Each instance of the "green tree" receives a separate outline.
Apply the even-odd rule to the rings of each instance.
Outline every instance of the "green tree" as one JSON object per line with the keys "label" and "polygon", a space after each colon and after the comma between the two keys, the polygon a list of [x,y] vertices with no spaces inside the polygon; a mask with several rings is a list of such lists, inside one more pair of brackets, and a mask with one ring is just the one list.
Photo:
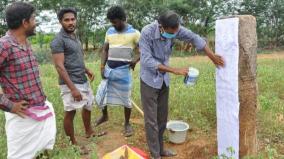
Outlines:
{"label": "green tree", "polygon": [[241,5],[240,15],[241,14],[250,14],[254,15],[257,19],[257,30],[259,41],[259,45],[261,45],[261,47],[275,48],[276,47],[283,46],[284,38],[284,0],[272,0],[268,1],[264,0],[244,0]]}
{"label": "green tree", "polygon": [[217,17],[221,15],[221,12],[220,7],[224,5],[224,1],[220,0],[210,0],[212,1],[204,0],[194,0],[190,1],[184,0],[178,0],[174,1],[169,1],[168,6],[168,8],[174,10],[181,15],[183,20],[184,24],[196,32],[205,36],[209,35],[214,29],[215,21]]}
{"label": "green tree", "polygon": [[86,50],[88,50],[89,46],[89,41],[91,40],[89,35],[91,35],[93,31],[93,26],[103,25],[104,21],[101,21],[102,18],[107,4],[107,1],[101,0],[79,0],[75,1],[71,0],[65,1],[67,0],[48,0],[50,1],[42,0],[34,0],[32,4],[35,4],[39,10],[52,10],[56,12],[56,13],[62,8],[67,7],[71,7],[76,8],[77,12],[78,10],[77,25],[78,29],[77,30],[80,40],[85,46]]}
{"label": "green tree", "polygon": [[111,3],[111,5],[120,5],[126,10],[127,14],[127,18],[128,22],[134,26],[136,28],[140,30],[146,25],[152,22],[158,15],[160,8],[162,8],[164,5],[164,0],[119,0],[114,3]]}
{"label": "green tree", "polygon": [[7,30],[7,27],[5,21],[5,9],[7,5],[12,1],[10,0],[1,0],[0,3],[0,36],[3,36]]}

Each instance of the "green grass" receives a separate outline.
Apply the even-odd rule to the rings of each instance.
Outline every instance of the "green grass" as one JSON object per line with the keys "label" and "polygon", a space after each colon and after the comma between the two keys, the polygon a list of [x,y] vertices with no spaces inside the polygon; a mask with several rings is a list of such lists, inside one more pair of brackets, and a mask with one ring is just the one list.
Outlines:
{"label": "green grass", "polygon": [[[206,134],[210,134],[216,130],[215,95],[215,68],[209,61],[199,60],[195,61],[184,58],[174,58],[171,62],[171,66],[184,67],[192,66],[199,69],[201,74],[196,87],[188,87],[184,86],[182,77],[178,76],[171,76],[170,99],[170,112],[169,119],[181,119],[190,123],[194,130],[199,130],[193,132],[198,137],[199,133]],[[277,120],[277,115],[284,114],[284,59],[279,60],[275,59],[263,59],[258,61],[258,81],[259,93],[258,100],[259,104],[258,111],[258,137],[261,142],[265,140],[269,142],[264,144],[264,148],[259,152],[260,156],[268,155],[273,149],[273,156],[277,158],[283,158],[284,152],[278,147],[284,144],[284,124]],[[64,112],[57,81],[57,76],[56,72],[51,64],[41,65],[41,79],[43,83],[44,89],[49,101],[51,101],[55,107],[57,124],[57,140],[55,148],[51,153],[51,157],[60,159],[65,158],[80,158],[77,148],[70,146],[63,130],[63,118]],[[4,127],[5,123],[4,114],[0,111],[0,158],[6,158],[6,139]],[[133,99],[140,106],[139,65],[133,75]],[[89,68],[94,71],[96,78],[92,85],[94,93],[100,81],[99,70],[99,62],[87,63]],[[84,136],[84,131],[82,121],[79,113],[75,120],[75,126],[76,134],[80,136]],[[123,123],[123,117],[122,112],[119,108],[110,110],[111,116],[116,116],[115,123]],[[99,109],[94,109],[93,122],[99,113]],[[134,110],[134,117],[140,115]],[[95,147],[96,139],[94,139],[92,147]],[[92,158],[95,158],[95,152],[92,153]]]}

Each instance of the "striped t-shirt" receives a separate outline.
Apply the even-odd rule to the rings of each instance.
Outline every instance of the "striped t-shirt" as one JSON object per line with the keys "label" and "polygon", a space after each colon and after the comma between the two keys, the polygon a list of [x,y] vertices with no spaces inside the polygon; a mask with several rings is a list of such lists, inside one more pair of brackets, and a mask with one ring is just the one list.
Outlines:
{"label": "striped t-shirt", "polygon": [[133,56],[133,51],[134,49],[138,44],[140,36],[140,32],[132,27],[131,25],[127,24],[127,28],[123,31],[118,33],[114,27],[110,27],[106,33],[105,39],[105,43],[109,43],[108,61],[113,61],[128,62],[132,61],[134,54]]}

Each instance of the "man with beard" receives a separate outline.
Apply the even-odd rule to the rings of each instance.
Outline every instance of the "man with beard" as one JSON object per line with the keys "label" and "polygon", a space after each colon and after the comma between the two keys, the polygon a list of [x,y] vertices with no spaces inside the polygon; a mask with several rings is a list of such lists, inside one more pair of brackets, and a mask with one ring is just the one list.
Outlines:
{"label": "man with beard", "polygon": [[[74,9],[70,8],[61,9],[58,13],[58,17],[59,21],[62,26],[61,30],[56,36],[50,45],[52,52],[52,56],[54,63],[56,69],[59,75],[59,82],[64,108],[65,113],[64,120],[64,129],[67,136],[70,137],[72,144],[77,145],[77,142],[74,135],[74,127],[73,122],[75,114],[77,109],[82,109],[82,117],[85,129],[85,133],[87,138],[92,137],[95,135],[90,123],[91,119],[91,112],[93,105],[94,98],[92,90],[86,76],[86,74],[91,82],[94,80],[94,75],[90,70],[86,68],[84,63],[83,52],[79,38],[75,35],[77,13]],[[102,133],[97,135],[103,135]]]}
{"label": "man with beard", "polygon": [[125,118],[124,131],[124,136],[128,137],[133,134],[133,130],[129,122],[132,107],[130,99],[131,91],[131,75],[130,68],[134,70],[136,63],[139,62],[139,56],[134,56],[133,50],[138,46],[140,36],[140,32],[135,29],[129,24],[126,21],[126,15],[124,9],[119,6],[114,6],[109,9],[107,13],[107,17],[112,25],[106,33],[105,40],[104,50],[102,54],[101,65],[101,72],[102,78],[107,78],[108,82],[104,102],[100,106],[102,109],[102,117],[97,120],[96,125],[98,125],[108,120],[107,105],[115,105],[124,106],[124,114]]}
{"label": "man with beard", "polygon": [[35,8],[28,3],[20,2],[16,2],[7,7],[5,14],[7,24],[9,29],[5,36],[0,39],[0,83],[4,94],[0,94],[0,109],[5,110],[7,144],[8,150],[7,159],[30,159],[35,157],[38,152],[48,149],[52,149],[55,142],[56,129],[55,120],[55,116],[52,104],[47,101],[41,84],[39,72],[38,64],[32,52],[32,50],[27,38],[35,34],[35,29],[36,25],[35,20]]}

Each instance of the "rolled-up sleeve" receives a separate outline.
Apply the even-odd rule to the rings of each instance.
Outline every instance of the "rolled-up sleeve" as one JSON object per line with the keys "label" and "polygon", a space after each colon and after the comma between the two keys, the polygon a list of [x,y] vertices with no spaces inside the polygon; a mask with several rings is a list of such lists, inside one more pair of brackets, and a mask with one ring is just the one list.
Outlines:
{"label": "rolled-up sleeve", "polygon": [[182,41],[184,41],[190,43],[191,43],[196,47],[197,51],[199,51],[203,50],[206,45],[206,41],[198,35],[189,30],[182,26],[181,26],[176,38]]}
{"label": "rolled-up sleeve", "polygon": [[0,43],[0,66],[1,68],[4,62],[8,57],[8,53],[7,49],[4,49],[3,46],[5,44]]}
{"label": "rolled-up sleeve", "polygon": [[0,94],[0,109],[4,110],[2,111],[10,112],[12,109],[14,103],[7,98],[4,94]]}
{"label": "rolled-up sleeve", "polygon": [[153,53],[151,48],[152,46],[151,40],[145,31],[142,30],[141,35],[139,42],[140,58],[141,66],[142,64],[144,68],[145,67],[151,70],[152,71],[157,71],[158,69],[158,67],[161,63],[153,57]]}

